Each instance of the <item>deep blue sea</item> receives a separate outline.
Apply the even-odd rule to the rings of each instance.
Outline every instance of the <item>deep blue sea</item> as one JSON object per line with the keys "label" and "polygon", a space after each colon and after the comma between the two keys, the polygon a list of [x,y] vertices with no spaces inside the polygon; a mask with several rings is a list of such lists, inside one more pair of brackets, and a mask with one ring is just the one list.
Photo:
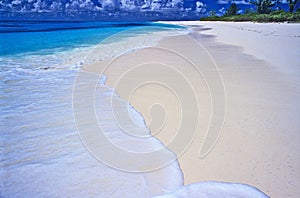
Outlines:
{"label": "deep blue sea", "polygon": [[[149,23],[129,23],[73,22],[0,22],[0,97],[1,149],[0,170],[1,186],[0,197],[148,197],[173,191],[183,184],[183,177],[177,161],[158,171],[137,174],[119,170],[99,162],[88,150],[83,143],[76,127],[73,104],[74,88],[74,82],[79,73],[84,76],[81,80],[81,86],[88,85],[92,79],[99,79],[98,75],[84,72],[81,68],[83,63],[89,61],[109,58],[136,48],[141,48],[153,45],[159,40],[160,36],[146,36],[154,32],[166,32],[180,27]],[[152,137],[141,116],[128,102],[120,99],[113,90],[104,84],[104,80],[100,80],[96,89],[96,102],[95,112],[105,128],[105,132],[111,141],[124,148],[134,151],[149,151],[163,146],[157,139]],[[121,129],[114,121],[114,117],[108,102],[111,98],[130,112],[132,122],[140,127],[140,133],[150,137],[142,141],[122,133]],[[78,94],[84,103],[86,95],[84,89],[79,89]],[[83,108],[76,112],[80,116],[84,117],[89,113]],[[99,51],[94,57],[88,53],[96,46]]]}

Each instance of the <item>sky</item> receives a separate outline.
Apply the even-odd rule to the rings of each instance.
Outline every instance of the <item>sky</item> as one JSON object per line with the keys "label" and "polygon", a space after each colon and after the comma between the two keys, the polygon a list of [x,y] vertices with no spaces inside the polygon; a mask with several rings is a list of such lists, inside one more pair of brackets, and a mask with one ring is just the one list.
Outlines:
{"label": "sky", "polygon": [[[35,15],[43,13],[47,13],[49,17],[53,13],[77,13],[83,15],[88,15],[92,12],[93,14],[110,13],[116,15],[121,15],[125,12],[135,13],[137,15],[141,15],[144,13],[159,12],[171,18],[177,16],[177,17],[189,15],[193,15],[197,16],[202,15],[208,15],[211,10],[213,10],[219,15],[223,14],[232,2],[236,3],[240,9],[239,12],[243,12],[247,8],[254,8],[252,4],[250,4],[249,0],[232,0],[234,1],[226,0],[0,0],[0,13],[28,14]],[[282,0],[284,4],[287,0]],[[181,13],[185,13],[185,15],[181,15]]]}

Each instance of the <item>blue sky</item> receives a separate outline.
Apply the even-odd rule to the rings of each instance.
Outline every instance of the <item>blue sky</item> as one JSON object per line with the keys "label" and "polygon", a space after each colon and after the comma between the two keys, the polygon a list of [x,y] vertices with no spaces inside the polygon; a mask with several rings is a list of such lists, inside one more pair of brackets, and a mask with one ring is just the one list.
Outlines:
{"label": "blue sky", "polygon": [[[175,15],[182,12],[192,12],[200,15],[204,15],[208,14],[210,10],[215,10],[217,14],[223,14],[231,2],[235,2],[241,10],[241,11],[246,8],[254,8],[249,2],[251,0],[236,0],[232,1],[228,0],[0,0],[0,12],[23,13],[51,13],[55,12],[68,13],[72,13],[93,12],[98,13],[109,12],[113,13],[120,12],[134,12],[138,13],[150,11],[168,13],[168,15]],[[286,3],[286,0],[281,0],[285,3]]]}

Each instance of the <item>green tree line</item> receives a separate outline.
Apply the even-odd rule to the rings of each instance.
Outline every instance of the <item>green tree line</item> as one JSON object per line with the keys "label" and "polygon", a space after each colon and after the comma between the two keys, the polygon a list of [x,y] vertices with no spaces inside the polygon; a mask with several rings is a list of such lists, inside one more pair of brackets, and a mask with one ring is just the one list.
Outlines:
{"label": "green tree line", "polygon": [[282,10],[272,11],[272,9],[276,4],[277,3],[282,2],[282,0],[253,0],[249,3],[255,5],[256,10],[255,12],[247,10],[244,11],[244,14],[238,14],[239,9],[236,3],[231,3],[231,4],[226,10],[224,15],[220,17],[216,16],[215,12],[211,11],[211,16],[209,17],[204,18],[201,20],[222,21],[246,21],[269,22],[281,22],[285,21],[296,22],[300,22],[300,10],[295,10],[298,0],[288,0],[289,9],[289,13],[286,12]]}

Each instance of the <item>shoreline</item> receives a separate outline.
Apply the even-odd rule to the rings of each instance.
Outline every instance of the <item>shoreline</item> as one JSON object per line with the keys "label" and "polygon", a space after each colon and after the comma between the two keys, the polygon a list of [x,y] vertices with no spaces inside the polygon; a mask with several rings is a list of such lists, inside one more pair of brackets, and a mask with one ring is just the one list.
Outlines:
{"label": "shoreline", "polygon": [[[165,78],[177,89],[178,79],[169,75],[169,69],[156,64],[152,65],[158,71],[144,70],[131,73],[127,71],[134,71],[132,67],[147,60],[149,64],[154,61],[153,56],[162,63],[172,65],[172,69],[179,71],[187,76],[194,86],[196,95],[202,100],[199,104],[200,109],[204,112],[199,126],[201,130],[196,133],[196,137],[188,148],[179,159],[180,167],[184,175],[185,184],[211,180],[245,183],[252,185],[265,192],[270,196],[284,196],[300,194],[297,187],[299,173],[294,169],[299,165],[296,151],[299,146],[296,141],[298,137],[296,133],[299,127],[297,123],[299,90],[298,86],[291,86],[291,82],[299,83],[294,76],[297,69],[280,77],[281,68],[271,62],[256,59],[256,52],[247,47],[247,43],[239,43],[244,47],[245,52],[239,47],[233,46],[234,42],[220,36],[225,28],[217,29],[220,24],[212,22],[207,23],[199,22],[177,22],[186,25],[195,24],[199,27],[192,27],[196,33],[193,38],[202,44],[213,56],[218,65],[224,79],[227,92],[228,102],[226,106],[229,112],[226,117],[224,128],[215,148],[203,159],[199,159],[199,145],[203,144],[205,133],[205,129],[209,127],[209,115],[211,115],[209,90],[204,79],[199,79],[187,62],[169,53],[175,51],[193,61],[211,80],[211,86],[216,82],[216,71],[211,69],[211,61],[202,58],[207,58],[205,52],[191,50],[198,49],[187,36],[176,36],[164,38],[155,47],[138,50],[132,53],[126,54],[114,62],[116,68],[109,68],[105,74],[108,78],[107,85],[114,88],[122,98],[128,100],[137,111],[142,114],[153,135],[167,146],[176,136],[172,131],[179,131],[176,123],[180,123],[180,103],[173,99],[175,94],[159,86],[144,86],[145,90],[139,90],[135,88],[136,83],[146,79],[149,75],[156,80],[161,80]],[[163,128],[158,128],[162,123],[150,122],[164,119],[161,108],[154,108],[150,114],[149,109],[157,97],[169,116],[163,124]],[[109,61],[103,61],[92,65],[84,66],[84,70],[100,72]],[[287,140],[290,144],[281,151],[282,156],[276,156],[276,153],[280,153],[281,148]],[[128,77],[122,84],[118,80],[125,72]],[[213,26],[211,31],[201,31],[201,24],[205,27]],[[235,30],[234,34],[242,37],[244,35]],[[172,51],[156,52],[160,49],[169,49]],[[231,58],[227,57],[229,53],[235,54]],[[281,130],[287,128],[285,133],[281,135]],[[133,88],[138,91],[127,93]],[[179,95],[183,96],[187,93],[183,91]],[[182,65],[190,69],[185,71]],[[195,130],[187,126],[186,130]],[[295,62],[295,56],[290,58]],[[243,26],[243,24],[236,24],[236,26]],[[248,40],[254,42],[253,37]],[[273,50],[277,53],[278,48]],[[285,159],[289,161],[284,164]],[[297,107],[292,111],[293,106]],[[292,120],[288,119],[294,116]]]}

